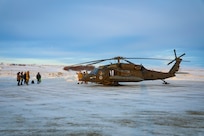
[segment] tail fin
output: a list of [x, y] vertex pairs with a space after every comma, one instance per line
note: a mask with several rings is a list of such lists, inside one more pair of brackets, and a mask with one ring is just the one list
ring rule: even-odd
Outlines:
[[168, 63], [168, 65], [174, 62], [175, 60], [176, 62], [171, 69], [170, 68], [169, 74], [174, 76], [177, 71], [179, 70], [180, 64], [182, 60], [181, 57], [185, 55], [185, 53], [184, 53], [178, 57], [177, 56], [175, 48], [174, 51], [175, 59]]
[[181, 58], [176, 58], [176, 60], [175, 58], [176, 62], [171, 69], [170, 68], [169, 74], [173, 75], [179, 70], [180, 64], [182, 60]]

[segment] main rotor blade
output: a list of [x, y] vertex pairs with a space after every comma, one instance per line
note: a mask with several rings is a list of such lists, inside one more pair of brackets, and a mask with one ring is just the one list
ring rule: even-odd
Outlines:
[[98, 60], [100, 61], [91, 62], [93, 63], [89, 63], [86, 65], [91, 65], [103, 62], [104, 61], [106, 60]]
[[125, 59], [123, 60], [131, 64], [133, 64], [136, 65], [130, 61], [129, 61]]
[[175, 59], [173, 60], [166, 65], [169, 65], [175, 61]]
[[126, 59], [138, 59], [151, 60], [164, 60], [171, 61], [173, 59], [166, 59], [154, 58], [123, 58]]
[[83, 63], [73, 64], [75, 65], [79, 65], [92, 63], [98, 62], [100, 60], [96, 60], [94, 61], [82, 62]]
[[176, 50], [174, 48], [174, 53], [176, 59], [177, 57]]
[[180, 58], [186, 54], [184, 53], [177, 58]]
[[115, 59], [113, 58], [109, 59], [104, 59], [91, 61], [79, 63], [78, 64], [74, 64], [74, 67], [76, 65], [80, 65], [85, 64], [90, 65], [100, 63], [104, 61], [111, 60]]
[[[86, 64], [87, 65], [91, 65], [103, 62], [103, 61], [112, 60], [118, 60], [118, 64], [120, 61], [120, 60], [124, 60], [129, 63], [131, 64], [135, 64], [126, 59], [136, 59], [151, 60], [159, 60], [172, 61], [168, 63], [168, 65], [175, 61], [175, 58], [174, 60], [170, 59], [166, 59], [154, 58], [147, 58], [137, 57], [131, 58], [118, 56], [116, 57], [111, 58], [107, 59], [104, 59], [91, 61], [80, 63], [79, 63], [71, 66], [81, 65]], [[177, 59], [176, 51], [175, 49], [174, 52], [175, 56]], [[179, 58], [185, 55], [185, 53], [183, 54], [182, 55], [177, 58]]]

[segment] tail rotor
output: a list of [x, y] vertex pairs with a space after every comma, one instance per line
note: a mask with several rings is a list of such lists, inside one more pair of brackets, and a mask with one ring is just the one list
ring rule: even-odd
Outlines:
[[180, 58], [182, 57], [186, 54], [184, 53], [178, 57], [177, 56], [175, 48], [174, 51], [175, 59], [168, 63], [168, 65], [169, 65], [178, 59], [182, 59]]

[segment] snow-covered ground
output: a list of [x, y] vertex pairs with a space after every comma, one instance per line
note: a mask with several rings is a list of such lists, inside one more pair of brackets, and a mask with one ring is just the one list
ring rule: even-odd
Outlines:
[[[92, 84], [77, 84], [76, 76], [75, 72], [62, 71], [63, 66], [39, 66], [35, 65], [29, 66], [17, 66], [1, 65], [0, 72], [0, 135], [21, 135], [19, 136], [37, 135], [50, 136], [63, 135], [79, 136], [77, 135], [90, 136], [107, 136], [111, 135], [116, 136], [121, 135], [132, 136], [136, 135], [161, 136], [165, 135], [170, 136], [174, 135], [189, 136], [195, 135], [200, 136], [204, 135], [204, 86], [204, 81], [202, 75], [198, 74], [199, 79], [195, 77], [198, 75], [190, 74], [186, 75], [188, 78], [180, 76], [167, 81], [171, 84], [163, 85], [161, 81], [152, 81], [133, 83], [126, 83], [121, 86], [115, 87]], [[31, 73], [31, 77], [34, 81], [36, 73], [41, 72], [43, 80], [41, 84], [34, 84], [17, 86], [16, 75], [17, 71], [27, 71], [28, 69]]]
[[49, 78], [63, 78], [67, 80], [68, 81], [76, 81], [77, 79], [77, 77], [76, 72], [72, 71], [66, 72], [68, 71], [63, 70], [63, 67], [65, 66], [51, 65], [30, 65], [22, 66], [16, 65], [4, 64], [0, 64], [0, 77], [9, 77], [16, 78], [17, 72], [24, 72], [29, 71], [30, 73], [30, 80], [36, 80], [36, 75], [39, 71], [42, 76], [42, 79]]

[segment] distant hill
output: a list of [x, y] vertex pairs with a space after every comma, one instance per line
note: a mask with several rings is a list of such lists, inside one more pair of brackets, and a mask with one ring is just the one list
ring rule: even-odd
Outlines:
[[89, 71], [93, 70], [95, 67], [91, 65], [85, 65], [87, 66], [79, 65], [77, 66], [66, 66], [65, 65], [64, 70], [68, 70], [66, 71], [71, 70], [76, 71], [80, 71], [84, 70]]

